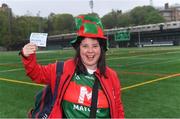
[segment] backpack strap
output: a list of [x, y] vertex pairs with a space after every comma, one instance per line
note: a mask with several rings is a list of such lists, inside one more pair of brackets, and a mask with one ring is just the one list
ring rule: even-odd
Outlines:
[[91, 105], [90, 109], [90, 113], [89, 118], [96, 118], [97, 105], [98, 93], [98, 79], [96, 78], [93, 86], [92, 93]]
[[53, 106], [55, 102], [58, 92], [58, 87], [60, 82], [60, 78], [63, 71], [64, 62], [57, 62], [56, 67], [56, 81], [55, 85], [53, 98], [52, 105]]

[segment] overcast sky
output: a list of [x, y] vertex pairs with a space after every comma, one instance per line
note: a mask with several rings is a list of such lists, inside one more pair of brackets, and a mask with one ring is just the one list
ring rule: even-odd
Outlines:
[[[68, 13], [73, 15], [74, 16], [78, 16], [76, 15], [90, 13], [91, 11], [89, 4], [89, 1], [91, 0], [0, 0], [0, 7], [2, 3], [7, 3], [10, 8], [12, 8], [13, 13], [16, 15], [25, 15], [27, 14], [35, 16], [38, 14], [39, 11], [40, 16], [46, 17], [52, 12], [56, 14], [60, 13]], [[122, 10], [122, 12], [125, 12], [130, 10], [137, 6], [149, 5], [150, 4], [149, 0], [93, 0], [94, 4], [93, 11], [99, 14], [100, 16], [101, 17], [111, 11], [112, 9], [117, 10]], [[180, 4], [180, 0], [153, 0], [153, 6], [157, 7], [164, 6], [165, 3], [169, 3], [170, 6], [178, 3], [179, 4]]]

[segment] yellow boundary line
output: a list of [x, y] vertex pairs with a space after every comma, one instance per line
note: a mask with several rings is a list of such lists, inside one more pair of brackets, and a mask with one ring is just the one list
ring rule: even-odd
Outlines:
[[[136, 84], [122, 88], [121, 87], [121, 91], [134, 88], [137, 87], [148, 84], [162, 80], [168, 79], [173, 77], [180, 76], [180, 73], [176, 74], [175, 74], [163, 77], [148, 81]], [[43, 87], [46, 85], [33, 83], [27, 82], [26, 82], [15, 80], [3, 78], [0, 78], [0, 80], [10, 82], [24, 84], [28, 85], [39, 86]]]
[[122, 88], [121, 87], [121, 91], [134, 88], [140, 86], [151, 83], [156, 82], [162, 80], [168, 79], [173, 77], [180, 76], [180, 73], [176, 74], [175, 74], [163, 77], [152, 80], [140, 83], [132, 85], [133, 86], [129, 86]]
[[0, 80], [7, 81], [8, 82], [17, 83], [29, 85], [38, 86], [44, 87], [46, 85], [33, 83], [27, 82], [26, 82], [15, 80], [3, 78], [0, 78]]

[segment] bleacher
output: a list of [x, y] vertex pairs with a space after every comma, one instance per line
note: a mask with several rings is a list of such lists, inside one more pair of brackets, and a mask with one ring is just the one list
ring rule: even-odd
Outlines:
[[160, 41], [158, 42], [152, 42], [154, 43], [150, 42], [145, 42], [141, 43], [143, 47], [148, 47], [161, 46], [172, 46], [173, 44], [173, 42], [171, 41]]

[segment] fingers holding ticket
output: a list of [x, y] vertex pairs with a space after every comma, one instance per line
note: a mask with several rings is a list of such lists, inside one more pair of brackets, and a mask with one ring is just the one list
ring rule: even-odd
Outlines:
[[29, 43], [25, 45], [22, 50], [23, 50], [23, 54], [26, 58], [27, 57], [32, 54], [36, 52], [37, 48], [37, 45], [33, 43]]

